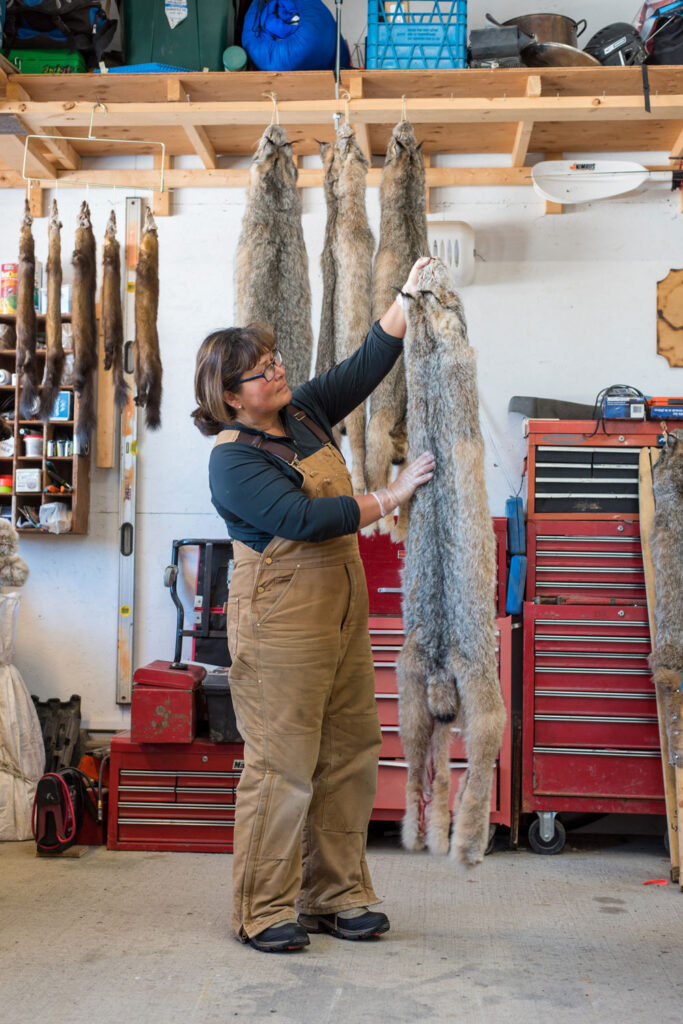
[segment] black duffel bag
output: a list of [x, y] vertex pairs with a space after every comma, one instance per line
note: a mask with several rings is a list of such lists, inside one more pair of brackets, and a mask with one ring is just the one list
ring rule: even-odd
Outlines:
[[111, 43], [117, 27], [117, 21], [107, 17], [101, 3], [90, 0], [11, 0], [7, 8], [3, 36], [3, 51], [7, 52], [12, 49], [64, 49], [82, 53], [89, 67], [97, 64]]
[[679, 15], [657, 18], [647, 42], [647, 49], [649, 53], [647, 64], [652, 65], [672, 65], [683, 64], [683, 16]]

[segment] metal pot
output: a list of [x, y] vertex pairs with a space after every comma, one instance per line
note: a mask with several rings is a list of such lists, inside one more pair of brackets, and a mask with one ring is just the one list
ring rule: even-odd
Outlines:
[[[571, 17], [553, 14], [542, 13], [522, 16], [509, 19], [502, 23], [503, 26], [517, 26], [525, 33], [534, 37], [537, 43], [559, 43], [576, 48], [578, 38], [588, 26], [585, 18], [576, 23]], [[487, 13], [486, 18], [495, 25], [502, 25]]]

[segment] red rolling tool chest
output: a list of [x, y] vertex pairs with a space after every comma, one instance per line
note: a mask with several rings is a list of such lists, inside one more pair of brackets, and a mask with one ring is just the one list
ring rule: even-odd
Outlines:
[[538, 815], [529, 830], [530, 845], [538, 853], [558, 853], [565, 843], [565, 831], [555, 814], [563, 812], [665, 814], [656, 700], [648, 664], [650, 641], [638, 515], [638, 460], [641, 446], [657, 446], [661, 434], [658, 423], [607, 420], [597, 429], [596, 421], [533, 421], [529, 421], [527, 554], [528, 558], [524, 622], [522, 811]]
[[235, 792], [243, 766], [243, 744], [213, 743], [205, 739], [195, 739], [192, 743], [170, 745], [133, 743], [126, 732], [113, 737], [111, 748], [108, 833], [107, 848], [115, 850], [148, 850], [231, 853], [233, 849]]
[[[403, 545], [392, 543], [387, 535], [376, 534], [369, 538], [360, 536], [360, 548], [368, 584], [370, 612], [369, 624], [375, 671], [375, 691], [382, 733], [377, 794], [372, 814], [372, 820], [400, 820], [404, 815], [407, 768], [398, 728], [398, 695], [396, 675], [396, 660], [405, 639], [401, 614], [401, 594], [400, 571], [404, 555]], [[496, 538], [498, 569], [496, 600], [500, 615], [497, 619], [497, 651], [502, 693], [508, 713], [508, 720], [495, 771], [491, 803], [491, 824], [510, 825], [512, 794], [512, 752], [510, 715], [511, 701], [511, 618], [504, 615], [506, 583], [506, 518], [497, 516], [493, 521]], [[454, 800], [461, 775], [467, 768], [466, 756], [462, 739], [454, 732], [451, 750], [451, 805]]]

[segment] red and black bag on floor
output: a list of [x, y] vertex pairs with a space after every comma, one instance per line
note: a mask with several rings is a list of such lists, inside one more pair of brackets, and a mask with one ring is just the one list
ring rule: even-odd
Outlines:
[[38, 783], [33, 808], [33, 833], [39, 853], [60, 853], [75, 844], [86, 810], [97, 821], [97, 786], [91, 779], [77, 768], [68, 767], [56, 772], [49, 772], [42, 776]]

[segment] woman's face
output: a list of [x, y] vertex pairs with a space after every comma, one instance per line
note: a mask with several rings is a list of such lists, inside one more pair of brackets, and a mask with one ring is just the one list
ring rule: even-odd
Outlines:
[[[292, 396], [286, 380], [284, 364], [276, 355], [277, 349], [263, 354], [254, 366], [244, 373], [238, 392], [226, 392], [226, 400], [235, 411], [237, 418], [248, 424], [253, 423], [267, 422], [290, 402]], [[275, 374], [270, 381], [259, 375], [265, 372], [269, 376], [273, 369]], [[257, 378], [249, 380], [245, 378]]]

